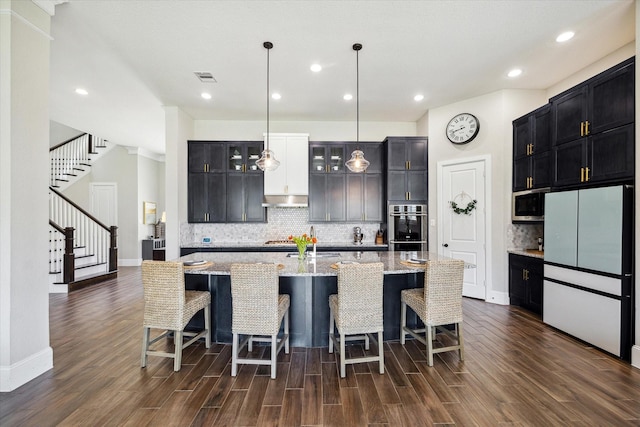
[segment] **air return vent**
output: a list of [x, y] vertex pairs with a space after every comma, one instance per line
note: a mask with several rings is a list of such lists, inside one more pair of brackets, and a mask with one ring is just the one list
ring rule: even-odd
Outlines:
[[198, 77], [200, 81], [207, 83], [214, 83], [218, 82], [216, 80], [210, 72], [199, 72], [197, 71], [193, 73]]

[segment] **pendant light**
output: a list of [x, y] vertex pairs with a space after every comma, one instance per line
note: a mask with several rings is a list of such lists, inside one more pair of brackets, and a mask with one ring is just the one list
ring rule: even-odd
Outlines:
[[362, 44], [356, 43], [352, 47], [355, 52], [356, 50], [356, 75], [357, 79], [356, 86], [356, 101], [357, 111], [356, 124], [357, 136], [356, 141], [357, 143], [356, 148], [353, 152], [350, 159], [345, 164], [350, 171], [355, 172], [364, 172], [371, 163], [364, 158], [364, 154], [359, 147], [359, 52], [362, 48]]
[[262, 171], [272, 171], [278, 168], [280, 162], [275, 157], [274, 153], [269, 148], [269, 101], [270, 97], [269, 88], [269, 51], [274, 45], [270, 42], [267, 41], [262, 44], [267, 50], [267, 109], [266, 122], [267, 126], [266, 135], [266, 145], [265, 150], [262, 151], [261, 156], [255, 163]]

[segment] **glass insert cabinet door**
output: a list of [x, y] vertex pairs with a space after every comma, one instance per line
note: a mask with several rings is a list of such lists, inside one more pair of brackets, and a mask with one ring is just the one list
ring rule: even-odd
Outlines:
[[255, 163], [260, 157], [262, 149], [261, 143], [257, 143], [255, 144], [229, 144], [227, 147], [228, 170], [239, 172], [258, 171], [259, 169]]
[[332, 173], [344, 171], [345, 165], [345, 149], [343, 145], [324, 145], [320, 146], [311, 146], [311, 173]]

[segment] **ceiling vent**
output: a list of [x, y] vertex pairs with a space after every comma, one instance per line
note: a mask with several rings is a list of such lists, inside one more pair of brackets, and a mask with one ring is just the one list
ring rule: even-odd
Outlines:
[[198, 79], [201, 81], [205, 83], [217, 83], [216, 79], [213, 76], [210, 72], [199, 72], [197, 71], [193, 73], [198, 77]]

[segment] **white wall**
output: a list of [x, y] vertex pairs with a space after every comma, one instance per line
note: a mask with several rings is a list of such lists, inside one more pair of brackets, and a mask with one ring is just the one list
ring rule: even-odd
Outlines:
[[167, 106], [165, 110], [165, 135], [166, 157], [165, 168], [166, 172], [165, 179], [165, 200], [167, 217], [166, 228], [166, 259], [170, 260], [179, 257], [180, 235], [180, 223], [187, 223], [187, 141], [193, 138], [193, 119], [177, 107]]
[[49, 143], [50, 147], [52, 147], [66, 141], [76, 137], [84, 133], [80, 131], [62, 124], [54, 121], [50, 121], [49, 138]]
[[49, 139], [49, 84], [50, 16], [31, 2], [0, 1], [0, 114], [0, 355], [0, 392], [11, 391], [53, 367], [53, 355], [49, 340], [49, 303], [47, 266], [48, 262], [48, 199], [49, 161], [48, 157]]
[[[632, 350], [632, 364], [640, 369], [640, 209], [638, 204], [640, 200], [640, 174], [638, 171], [640, 167], [640, 150], [638, 147], [638, 141], [640, 141], [640, 110], [639, 106], [640, 102], [640, 68], [636, 63], [635, 86], [635, 98], [636, 102], [635, 107], [635, 123], [636, 127], [635, 138], [636, 143], [635, 158], [636, 171], [635, 180], [635, 202], [636, 206], [635, 213], [635, 291], [636, 298], [635, 305], [635, 344]], [[638, 40], [640, 33], [640, 8], [636, 1], [636, 40]], [[637, 60], [640, 52], [640, 46], [636, 44], [633, 50]]]
[[[144, 219], [142, 207], [144, 201], [156, 203], [156, 221], [160, 220], [162, 212], [164, 209], [164, 202], [159, 200], [160, 190], [161, 187], [157, 179], [159, 166], [157, 161], [151, 159], [143, 156], [137, 156], [138, 196], [138, 201], [137, 206], [140, 206], [139, 212], [138, 229], [138, 240], [142, 240], [154, 235], [155, 231], [155, 224], [144, 224]], [[142, 258], [141, 249], [141, 244], [137, 244], [137, 258]], [[164, 188], [164, 181], [161, 186]], [[164, 193], [161, 198], [164, 200]]]
[[[270, 121], [270, 133], [308, 133], [310, 141], [356, 141], [356, 123], [352, 121], [341, 121], [337, 122], [323, 121], [284, 121], [276, 122]], [[194, 124], [194, 139], [199, 140], [215, 139], [220, 140], [262, 140], [266, 129], [266, 121], [212, 121], [196, 120]], [[416, 136], [416, 122], [366, 122], [360, 121], [360, 141], [381, 141], [387, 136]]]
[[[487, 262], [487, 297], [491, 302], [493, 294], [496, 301], [509, 300], [504, 295], [508, 293], [507, 266], [506, 230], [510, 222], [511, 176], [512, 172], [512, 120], [546, 103], [546, 99], [543, 91], [506, 90], [488, 94], [431, 110], [428, 115], [429, 145], [429, 218], [436, 221], [436, 226], [430, 226], [429, 233], [430, 250], [437, 252], [441, 243], [438, 240], [438, 216], [437, 193], [438, 189], [437, 174], [437, 162], [484, 156], [491, 157], [491, 172], [492, 181], [488, 183], [492, 196], [492, 205], [487, 207], [487, 219], [491, 224], [493, 236], [487, 235], [488, 252], [494, 255]], [[476, 115], [480, 123], [480, 133], [470, 144], [456, 145], [450, 143], [445, 134], [446, 125], [453, 116], [463, 111]]]

